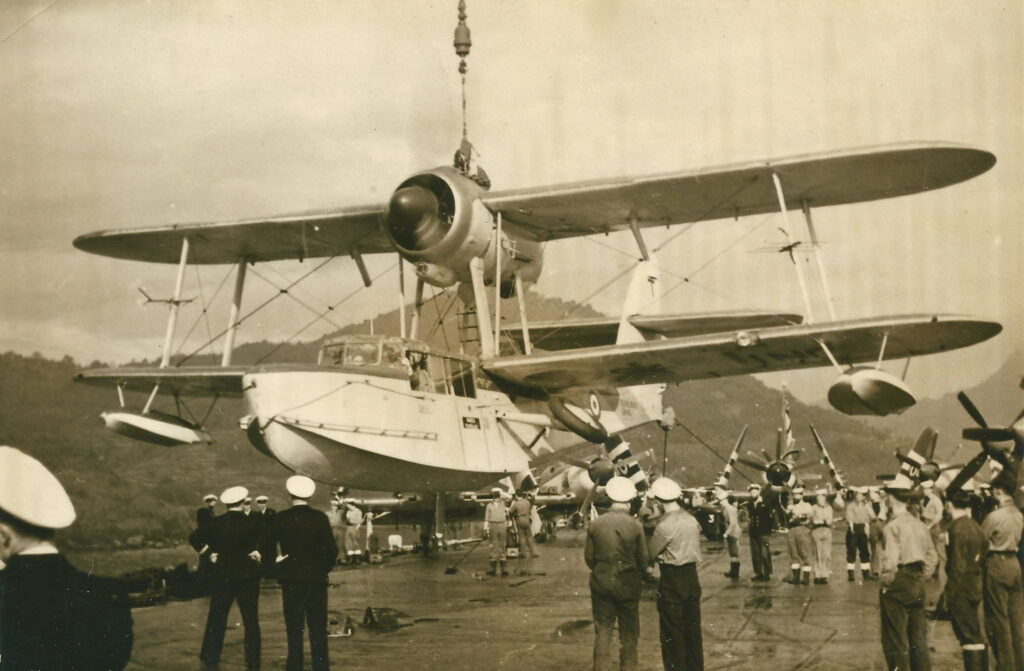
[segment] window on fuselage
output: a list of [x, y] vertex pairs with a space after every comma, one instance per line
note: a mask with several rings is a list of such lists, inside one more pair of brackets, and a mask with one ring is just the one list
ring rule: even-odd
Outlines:
[[345, 345], [343, 365], [348, 366], [356, 366], [375, 365], [379, 363], [380, 359], [380, 343], [348, 343]]

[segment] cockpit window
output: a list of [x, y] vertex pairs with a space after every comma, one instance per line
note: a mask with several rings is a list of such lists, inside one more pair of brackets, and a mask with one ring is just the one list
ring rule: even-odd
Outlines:
[[345, 345], [343, 365], [350, 366], [354, 366], [375, 365], [379, 363], [379, 343], [349, 343]]
[[382, 365], [392, 367], [403, 365], [403, 349], [399, 344], [391, 343], [384, 343], [382, 347], [382, 357], [381, 361]]

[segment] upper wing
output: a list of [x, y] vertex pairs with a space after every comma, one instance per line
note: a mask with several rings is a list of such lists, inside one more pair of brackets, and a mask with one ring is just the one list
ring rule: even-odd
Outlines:
[[[752, 311], [725, 311], [699, 314], [661, 315], [640, 315], [629, 317], [628, 321], [648, 337], [662, 336], [670, 338], [800, 323], [804, 320], [801, 315], [793, 314]], [[529, 323], [529, 333], [533, 346], [545, 350], [557, 350], [615, 344], [620, 319], [599, 317], [546, 323]], [[505, 328], [505, 334], [515, 340], [522, 341], [522, 333], [518, 324]]]
[[595, 388], [671, 382], [825, 366], [831, 364], [817, 341], [824, 342], [842, 365], [877, 360], [883, 338], [888, 335], [885, 351], [885, 359], [916, 356], [964, 347], [988, 339], [1001, 331], [1001, 324], [964, 317], [913, 315], [767, 328], [581, 349], [496, 358], [483, 363], [484, 369], [496, 378], [518, 385], [553, 392], [559, 392], [575, 388]]
[[[983, 173], [994, 165], [995, 157], [987, 152], [962, 146], [918, 143], [810, 155], [636, 178], [625, 178], [489, 193], [482, 198], [485, 205], [537, 240], [550, 240], [624, 229], [633, 218], [642, 226], [666, 225], [764, 213], [779, 209], [771, 175], [775, 171], [783, 182], [789, 208], [800, 208], [803, 202], [818, 207], [899, 196], [947, 186]], [[255, 262], [297, 258], [310, 258], [350, 254], [355, 248], [361, 253], [394, 252], [380, 225], [387, 205], [375, 205], [234, 222], [206, 223], [94, 232], [76, 238], [74, 246], [85, 251], [118, 258], [165, 263], [178, 263], [183, 236], [190, 239], [190, 262], [204, 264], [234, 263], [244, 258]]]
[[137, 367], [91, 369], [83, 371], [76, 375], [75, 381], [97, 385], [105, 385], [116, 384], [129, 391], [150, 392], [155, 384], [160, 384], [160, 392], [182, 395], [216, 395], [229, 396], [242, 394], [242, 375], [251, 368], [247, 366], [190, 366], [165, 368]]
[[929, 143], [911, 143], [808, 155], [636, 178], [614, 179], [487, 194], [481, 199], [490, 210], [502, 212], [504, 220], [520, 226], [541, 241], [626, 229], [632, 218], [641, 226], [657, 226], [745, 216], [777, 211], [779, 206], [771, 173], [779, 174], [789, 209], [799, 209], [805, 201], [811, 207], [831, 206], [901, 196], [951, 185], [981, 174], [993, 166], [996, 159], [991, 153], [963, 146]]
[[188, 236], [190, 244], [189, 259], [191, 263], [206, 264], [235, 263], [244, 258], [252, 262], [323, 257], [348, 254], [355, 250], [361, 253], [389, 252], [394, 250], [379, 224], [386, 211], [385, 205], [344, 209], [331, 212], [290, 215], [274, 218], [218, 223], [205, 223], [93, 232], [77, 237], [72, 244], [83, 251], [118, 258], [160, 263], [178, 263], [180, 256], [183, 237]]

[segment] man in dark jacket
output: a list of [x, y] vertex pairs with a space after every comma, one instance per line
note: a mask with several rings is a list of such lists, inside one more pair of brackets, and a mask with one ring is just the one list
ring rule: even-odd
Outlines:
[[213, 566], [211, 582], [211, 597], [200, 655], [203, 665], [216, 668], [220, 660], [228, 616], [232, 603], [237, 599], [245, 632], [245, 660], [248, 671], [258, 669], [260, 665], [261, 637], [258, 613], [260, 572], [260, 528], [256, 521], [244, 513], [243, 504], [249, 492], [243, 486], [230, 487], [222, 493], [221, 499], [228, 511], [211, 521], [208, 531], [209, 558]]
[[752, 581], [767, 582], [771, 580], [772, 570], [772, 559], [770, 541], [773, 524], [773, 505], [763, 497], [760, 485], [753, 483], [747, 487], [751, 497], [748, 503], [749, 509], [749, 524], [748, 529], [754, 576]]
[[965, 491], [958, 491], [951, 494], [945, 505], [952, 520], [947, 529], [948, 540], [946, 569], [948, 580], [945, 586], [945, 598], [951, 617], [953, 630], [961, 646], [966, 671], [981, 671], [988, 668], [986, 647], [978, 616], [978, 607], [983, 597], [983, 572], [988, 543], [980, 527], [971, 517], [971, 495]]
[[632, 482], [623, 477], [613, 477], [606, 486], [606, 493], [612, 502], [611, 509], [589, 525], [585, 549], [585, 562], [591, 570], [590, 584], [595, 631], [594, 656], [594, 670], [599, 671], [611, 668], [611, 637], [617, 620], [619, 629], [620, 667], [622, 671], [636, 670], [638, 661], [639, 607], [642, 573], [648, 562], [646, 543], [641, 523], [629, 515], [629, 502], [636, 497], [636, 489]]
[[288, 653], [286, 671], [301, 671], [303, 658], [303, 635], [304, 623], [309, 629], [310, 650], [313, 671], [326, 671], [329, 667], [327, 641], [327, 597], [328, 575], [338, 556], [338, 550], [327, 515], [310, 507], [308, 501], [315, 491], [315, 482], [306, 476], [296, 475], [286, 480], [286, 489], [291, 497], [292, 507], [275, 515], [273, 545], [277, 551], [277, 579], [282, 587], [282, 602], [287, 634]]
[[97, 578], [78, 571], [61, 556], [52, 541], [56, 530], [68, 527], [75, 519], [74, 506], [59, 481], [38, 461], [17, 449], [0, 446], [0, 560], [7, 565], [0, 573], [2, 581], [0, 625], [0, 670], [51, 669], [65, 671], [103, 671], [123, 669], [130, 657], [133, 641], [131, 612], [118, 580]]

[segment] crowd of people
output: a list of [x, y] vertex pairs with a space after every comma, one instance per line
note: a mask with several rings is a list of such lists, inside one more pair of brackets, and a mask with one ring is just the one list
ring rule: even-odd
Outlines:
[[[731, 580], [740, 580], [739, 539], [744, 518], [748, 525], [753, 582], [772, 583], [772, 535], [785, 531], [791, 564], [787, 582], [798, 588], [829, 583], [833, 528], [845, 529], [848, 582], [878, 581], [881, 648], [889, 670], [923, 671], [930, 668], [927, 617], [946, 613], [961, 647], [966, 671], [988, 670], [990, 653], [998, 671], [1024, 670], [1024, 523], [1015, 461], [1008, 461], [989, 484], [947, 489], [900, 474], [879, 489], [808, 493], [799, 487], [777, 493], [751, 484], [746, 496], [719, 491]], [[244, 486], [233, 486], [204, 499], [191, 540], [211, 595], [199, 655], [203, 667], [216, 668], [220, 661], [230, 607], [237, 602], [243, 620], [245, 667], [257, 670], [261, 665], [260, 580], [274, 578], [280, 584], [288, 650], [286, 669], [301, 669], [306, 631], [314, 669], [328, 669], [327, 624], [328, 573], [341, 561], [358, 561], [373, 549], [373, 518], [336, 493], [328, 514], [308, 506], [317, 486], [310, 478], [296, 474], [284, 482], [291, 505], [275, 512], [265, 494], [252, 499]], [[0, 669], [122, 669], [130, 658], [133, 641], [130, 607], [118, 582], [79, 572], [60, 555], [53, 536], [75, 520], [75, 508], [60, 482], [37, 460], [15, 448], [0, 447], [0, 472], [5, 475], [0, 502]], [[602, 514], [587, 524], [585, 552], [595, 633], [593, 660], [595, 670], [612, 667], [612, 637], [618, 628], [620, 669], [637, 667], [641, 592], [644, 579], [655, 579], [663, 667], [693, 671], [704, 667], [700, 584], [701, 528], [678, 482], [661, 476], [642, 497], [630, 479], [614, 476], [604, 488]], [[529, 491], [510, 497], [497, 487], [483, 512], [491, 549], [491, 575], [505, 575], [510, 546], [519, 549], [519, 571], [526, 574], [536, 553], [532, 541], [537, 511]], [[220, 516], [213, 513], [218, 500], [226, 509]]]

